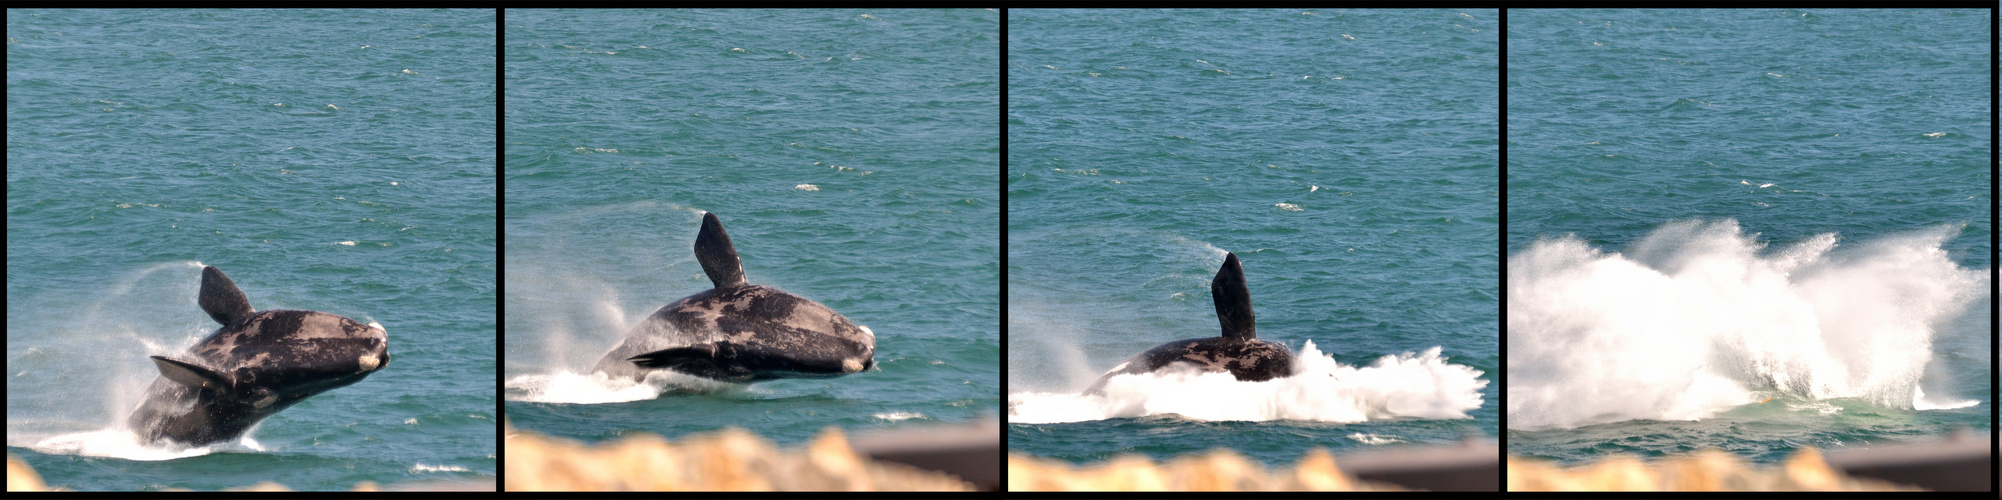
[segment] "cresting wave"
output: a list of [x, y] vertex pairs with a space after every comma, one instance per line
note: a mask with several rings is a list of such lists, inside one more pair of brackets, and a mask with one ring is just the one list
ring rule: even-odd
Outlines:
[[1467, 412], [1479, 408], [1484, 401], [1479, 391], [1490, 382], [1480, 379], [1482, 371], [1448, 362], [1437, 346], [1420, 353], [1383, 356], [1367, 367], [1347, 366], [1319, 350], [1308, 340], [1296, 358], [1295, 375], [1261, 382], [1238, 381], [1228, 372], [1207, 373], [1181, 364], [1151, 373], [1119, 375], [1107, 382], [1104, 397], [1067, 393], [1024, 392], [1009, 395], [1009, 423], [1057, 423], [1176, 414], [1193, 419], [1219, 421], [1301, 420], [1346, 423], [1402, 417], [1441, 419], [1467, 417]]
[[1838, 235], [1827, 232], [1773, 252], [1731, 219], [1715, 221], [1690, 220], [1667, 223], [1622, 253], [1600, 251], [1574, 236], [1542, 240], [1508, 260], [1507, 316], [1508, 426], [1522, 429], [1559, 428], [1635, 419], [1694, 420], [1777, 393], [1812, 400], [1854, 397], [1885, 408], [1935, 409], [1966, 407], [1974, 402], [1922, 395], [1917, 386], [1931, 358], [1935, 331], [1983, 293], [1985, 271], [1960, 268], [1940, 246], [1962, 228], [1950, 224], [1837, 249]]

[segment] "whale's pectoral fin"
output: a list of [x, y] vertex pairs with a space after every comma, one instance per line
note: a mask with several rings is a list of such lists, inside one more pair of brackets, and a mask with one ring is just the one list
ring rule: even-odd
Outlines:
[[178, 360], [162, 356], [150, 356], [164, 377], [175, 382], [194, 388], [209, 388], [221, 390], [226, 390], [233, 386], [228, 376], [210, 369], [190, 362]]
[[747, 284], [740, 260], [729, 237], [717, 217], [712, 213], [705, 213], [703, 222], [694, 246], [694, 250], [697, 259], [716, 288], [721, 288]]
[[1146, 373], [1145, 364], [1130, 360], [1118, 365], [1102, 374], [1096, 381], [1083, 392], [1084, 395], [1103, 395], [1103, 389], [1113, 376], [1122, 374], [1135, 373]]
[[694, 362], [711, 362], [715, 357], [716, 353], [715, 344], [701, 344], [697, 345], [673, 348], [650, 352], [629, 358], [635, 365], [645, 368], [669, 368]]
[[647, 368], [668, 369], [700, 377], [726, 381], [739, 382], [751, 380], [757, 374], [728, 358], [734, 356], [735, 346], [724, 343], [707, 343], [697, 345], [658, 350], [627, 359], [639, 367]]
[[1109, 381], [1112, 374], [1107, 374], [1102, 376], [1098, 379], [1081, 394], [1091, 396], [1104, 396], [1103, 388]]
[[253, 310], [244, 293], [225, 275], [216, 267], [208, 266], [204, 268], [201, 290], [198, 302], [201, 308], [217, 322], [226, 326], [249, 316]]
[[1222, 330], [1221, 336], [1249, 340], [1256, 338], [1255, 327], [1255, 317], [1251, 304], [1247, 286], [1239, 259], [1232, 253], [1228, 253], [1226, 260], [1212, 281], [1211, 288], [1216, 311]]

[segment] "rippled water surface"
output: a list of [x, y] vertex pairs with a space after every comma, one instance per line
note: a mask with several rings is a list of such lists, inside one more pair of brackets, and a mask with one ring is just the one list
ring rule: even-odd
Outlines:
[[[977, 9], [938, 11], [806, 10], [760, 11], [517, 11], [507, 16], [505, 411], [517, 427], [593, 442], [645, 431], [673, 438], [737, 425], [791, 447], [832, 426], [854, 433], [997, 418], [1000, 391], [999, 12]], [[874, 330], [876, 370], [830, 379], [788, 379], [735, 387], [680, 377], [644, 387], [591, 379], [587, 372], [634, 324], [665, 304], [712, 287], [691, 251], [703, 211], [716, 212], [732, 238], [749, 280], [813, 299]]]
[[1720, 447], [1761, 462], [1777, 461], [1804, 446], [1832, 449], [1935, 439], [1953, 429], [1991, 429], [1991, 212], [1990, 32], [1987, 11], [1646, 10], [1628, 11], [1512, 10], [1508, 49], [1509, 453], [1584, 462], [1616, 451], [1651, 456]]
[[[1495, 436], [1501, 428], [1497, 399], [1499, 280], [1499, 23], [1494, 10], [1031, 11], [1010, 11], [1008, 221], [1010, 449], [1082, 463], [1131, 452], [1164, 458], [1226, 446], [1268, 463], [1291, 463], [1314, 446], [1346, 453], [1414, 443], [1448, 443]], [[1266, 383], [1237, 382], [1229, 377], [1166, 374], [1110, 384], [1125, 389], [1105, 398], [1074, 395], [1129, 356], [1167, 341], [1220, 334], [1208, 285], [1227, 251], [1242, 259], [1261, 339], [1283, 343], [1296, 353], [1317, 355], [1303, 375]]]
[[[498, 468], [496, 197], [496, 16], [492, 10], [374, 11], [9, 10], [7, 58], [7, 444], [51, 485], [81, 490], [222, 489], [271, 480], [300, 490], [349, 489], [358, 481], [493, 480]], [[312, 309], [379, 323], [387, 329], [393, 363], [359, 383], [315, 396], [262, 422], [245, 440], [203, 451], [139, 446], [116, 431], [158, 372], [145, 356], [178, 354], [218, 327], [196, 304], [201, 264], [223, 268], [258, 309]]]

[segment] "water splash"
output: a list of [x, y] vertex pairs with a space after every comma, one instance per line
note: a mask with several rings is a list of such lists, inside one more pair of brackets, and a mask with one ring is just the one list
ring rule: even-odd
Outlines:
[[581, 374], [565, 370], [547, 374], [520, 375], [508, 379], [504, 386], [506, 390], [505, 399], [511, 401], [574, 404], [596, 404], [617, 403], [653, 399], [667, 393], [710, 393], [743, 390], [748, 385], [722, 382], [666, 370], [651, 370], [643, 380], [636, 381], [618, 377], [609, 377], [603, 373]]
[[138, 461], [157, 461], [200, 456], [222, 451], [255, 452], [269, 451], [251, 437], [255, 432], [255, 426], [236, 440], [193, 447], [183, 446], [166, 442], [154, 444], [142, 442], [137, 434], [120, 426], [90, 431], [57, 435], [41, 439], [24, 447], [46, 454], [60, 454], [117, 458]]
[[1507, 311], [1508, 426], [1523, 429], [1566, 427], [1633, 419], [1686, 420], [1705, 418], [1730, 407], [1759, 402], [1754, 391], [1775, 391], [1812, 400], [1854, 397], [1887, 408], [1913, 408], [1937, 325], [1954, 317], [1981, 292], [1981, 272], [1958, 267], [1940, 246], [1961, 230], [1952, 225], [1878, 239], [1836, 252], [1838, 236], [1826, 233], [1770, 253], [1754, 234], [1743, 234], [1735, 220], [1670, 222], [1633, 245], [1627, 254], [1602, 252], [1573, 236], [1543, 240], [1509, 259]]
[[1295, 375], [1263, 382], [1240, 382], [1227, 372], [1204, 372], [1182, 363], [1150, 373], [1114, 376], [1106, 385], [1103, 396], [1059, 393], [1026, 392], [1009, 395], [1010, 423], [1057, 423], [1174, 414], [1197, 420], [1231, 421], [1301, 420], [1331, 422], [1357, 422], [1403, 417], [1440, 419], [1463, 418], [1483, 404], [1480, 392], [1490, 382], [1479, 378], [1482, 372], [1466, 366], [1448, 363], [1439, 346], [1417, 353], [1383, 356], [1367, 367], [1343, 365], [1308, 341], [1296, 358]]
[[[145, 355], [180, 355], [214, 329], [195, 303], [199, 290], [198, 273], [186, 272], [204, 267], [201, 261], [177, 260], [152, 264], [124, 273], [109, 283], [91, 285], [93, 300], [48, 315], [52, 319], [34, 341], [33, 351], [57, 353], [47, 357], [8, 360], [16, 382], [34, 386], [21, 391], [22, 400], [10, 403], [7, 444], [47, 453], [121, 458], [133, 460], [164, 460], [202, 455], [221, 450], [263, 451], [247, 434], [238, 441], [198, 447], [146, 444], [124, 427], [126, 419], [148, 396], [148, 385], [160, 375]], [[78, 363], [85, 359], [110, 361], [95, 363]]]
[[1916, 394], [1912, 403], [1915, 410], [1940, 410], [1964, 408], [1977, 405], [1981, 401], [1972, 399], [1964, 400], [1945, 398], [1935, 399], [1927, 397], [1922, 388], [1916, 390]]

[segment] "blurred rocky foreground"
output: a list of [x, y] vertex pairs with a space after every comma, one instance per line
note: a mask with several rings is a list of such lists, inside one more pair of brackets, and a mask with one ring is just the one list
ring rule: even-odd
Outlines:
[[[432, 481], [399, 483], [386, 488], [372, 481], [364, 481], [356, 484], [352, 491], [495, 491], [495, 484], [490, 481]], [[38, 473], [29, 465], [9, 452], [7, 456], [7, 492], [59, 491], [74, 491], [64, 487], [50, 487], [43, 483]], [[226, 490], [231, 491], [292, 491], [280, 484], [269, 480], [254, 485]], [[193, 491], [179, 488], [171, 488], [165, 491]]]
[[1234, 451], [1225, 449], [1178, 457], [1161, 464], [1139, 455], [1124, 455], [1096, 464], [1075, 466], [1065, 462], [1011, 453], [1008, 460], [1008, 479], [1010, 491], [1394, 491], [1409, 490], [1454, 491], [1497, 491], [1500, 485], [1499, 450], [1495, 443], [1475, 440], [1456, 446], [1408, 447], [1344, 455], [1339, 461], [1325, 449], [1314, 448], [1291, 466], [1270, 470]]
[[[608, 442], [590, 445], [513, 428], [510, 422], [505, 424], [504, 483], [505, 491], [965, 491], [999, 486], [967, 481], [998, 482], [999, 424], [986, 423], [963, 427], [910, 430], [858, 437], [853, 445], [838, 428], [829, 427], [799, 450], [781, 450], [768, 440], [739, 428], [686, 436], [676, 443], [653, 434], [639, 434]], [[891, 460], [921, 463], [923, 469]]]
[[1270, 471], [1230, 449], [1218, 449], [1204, 454], [1183, 456], [1158, 464], [1148, 458], [1137, 455], [1125, 455], [1094, 465], [1074, 466], [1066, 462], [1010, 453], [1008, 461], [1009, 491], [1380, 491], [1403, 490], [1393, 485], [1365, 482], [1341, 472], [1326, 449], [1317, 448], [1306, 454], [1293, 468]]
[[1762, 468], [1749, 465], [1735, 455], [1714, 450], [1644, 462], [1632, 456], [1614, 456], [1590, 465], [1559, 467], [1543, 461], [1510, 457], [1507, 462], [1509, 491], [1926, 491], [1987, 491], [1993, 470], [1988, 437], [1959, 433], [1942, 442], [1871, 447], [1833, 452], [1826, 457], [1814, 448], [1803, 449], [1776, 466]]
[[1809, 449], [1798, 452], [1778, 466], [1765, 469], [1751, 466], [1731, 453], [1712, 450], [1685, 456], [1660, 459], [1649, 463], [1632, 456], [1614, 456], [1589, 465], [1566, 468], [1557, 467], [1545, 462], [1512, 457], [1508, 459], [1508, 490], [1513, 491], [1923, 491], [1919, 488], [1871, 479], [1850, 477], [1828, 466], [1819, 452]]
[[[1561, 467], [1542, 460], [1507, 457], [1506, 489], [1516, 491], [1987, 491], [1997, 465], [1990, 461], [1990, 436], [1960, 433], [1940, 442], [1847, 448], [1825, 456], [1815, 449], [1803, 449], [1776, 466], [1755, 466], [1725, 451], [1710, 451], [1645, 461], [1632, 456], [1613, 456], [1588, 465]], [[1083, 466], [1015, 453], [1008, 455], [1008, 484], [1010, 491], [1269, 491], [1292, 490], [1351, 491], [1409, 489], [1439, 491], [1494, 491], [1502, 486], [1500, 453], [1496, 443], [1471, 441], [1458, 446], [1405, 447], [1333, 456], [1321, 448], [1309, 452], [1293, 465], [1269, 469], [1228, 449], [1184, 456], [1159, 463], [1133, 454]]]

